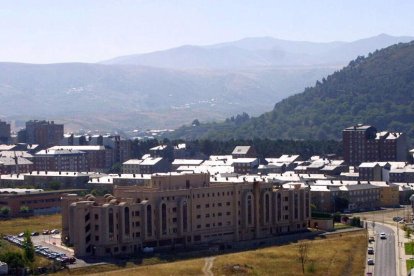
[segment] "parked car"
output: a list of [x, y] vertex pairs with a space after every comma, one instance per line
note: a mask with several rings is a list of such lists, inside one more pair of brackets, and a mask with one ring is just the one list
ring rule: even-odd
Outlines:
[[386, 239], [387, 238], [385, 233], [383, 232], [381, 232], [380, 235], [380, 239]]
[[50, 234], [58, 234], [61, 232], [57, 229], [54, 229], [50, 231]]
[[368, 254], [373, 255], [374, 253], [374, 248], [372, 247], [368, 247], [368, 251], [367, 249], [368, 253]]
[[374, 265], [374, 260], [370, 258], [367, 260], [367, 264], [370, 265]]
[[44, 230], [43, 230], [42, 234], [45, 235], [49, 235], [50, 234], [50, 230], [46, 230], [48, 229]]
[[375, 241], [375, 238], [372, 236], [370, 236], [368, 241], [371, 243]]
[[32, 231], [31, 236], [39, 236], [39, 232], [33, 232]]
[[23, 237], [24, 235], [24, 233], [22, 232], [18, 234], [18, 237]]
[[402, 218], [398, 216], [394, 217], [393, 216], [393, 221], [397, 222], [402, 220]]

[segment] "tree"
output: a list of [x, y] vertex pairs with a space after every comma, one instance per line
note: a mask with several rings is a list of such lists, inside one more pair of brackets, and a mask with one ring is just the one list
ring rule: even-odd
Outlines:
[[23, 213], [29, 213], [30, 210], [28, 206], [27, 206], [24, 205], [20, 207], [20, 212]]
[[7, 216], [8, 216], [10, 212], [10, 208], [5, 206], [3, 207], [1, 207], [0, 210], [0, 215]]
[[61, 187], [61, 183], [58, 181], [50, 181], [48, 185], [51, 190], [59, 190]]
[[35, 251], [33, 243], [31, 239], [31, 236], [29, 231], [27, 229], [24, 234], [24, 238], [23, 245], [24, 255], [25, 259], [29, 261], [29, 262], [33, 262], [34, 260], [35, 255]]
[[194, 119], [196, 120], [193, 120], [192, 125], [193, 126], [200, 126], [200, 123], [198, 119]]
[[352, 226], [357, 227], [361, 227], [361, 222], [360, 217], [352, 217], [350, 224]]
[[299, 261], [301, 262], [302, 270], [303, 274], [305, 274], [305, 266], [309, 258], [308, 256], [309, 250], [309, 244], [308, 242], [300, 241], [298, 244], [298, 249]]
[[21, 253], [19, 252], [7, 252], [2, 255], [0, 255], [0, 260], [6, 263], [7, 263], [10, 268], [21, 268], [25, 267], [25, 262], [23, 257]]

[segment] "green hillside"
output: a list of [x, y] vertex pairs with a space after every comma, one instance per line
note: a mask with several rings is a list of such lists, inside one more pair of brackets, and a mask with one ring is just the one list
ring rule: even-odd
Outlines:
[[178, 129], [174, 134], [175, 138], [193, 139], [198, 138], [223, 139], [249, 139], [254, 138], [285, 139], [340, 139], [342, 129], [356, 123], [363, 123], [375, 125], [379, 130], [386, 129], [406, 132], [411, 140], [414, 138], [414, 42], [394, 45], [370, 54], [366, 57], [360, 57], [350, 62], [348, 66], [339, 71], [316, 83], [314, 87], [307, 88], [301, 93], [290, 97], [276, 104], [273, 110], [258, 117], [250, 118], [245, 114], [229, 119], [222, 123], [196, 124]]

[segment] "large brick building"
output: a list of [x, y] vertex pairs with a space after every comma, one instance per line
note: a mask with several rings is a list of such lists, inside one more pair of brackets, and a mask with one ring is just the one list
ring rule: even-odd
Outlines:
[[68, 150], [73, 152], [75, 151], [84, 152], [86, 155], [88, 166], [89, 171], [101, 172], [105, 172], [110, 169], [114, 162], [113, 150], [107, 147], [98, 145], [68, 145], [64, 146], [55, 146], [48, 149], [49, 150]]
[[[0, 207], [4, 207], [9, 208], [10, 211], [9, 216], [14, 217], [21, 215], [40, 215], [56, 213], [60, 212], [61, 208], [61, 199], [62, 195], [67, 193], [79, 191], [80, 190], [71, 190], [49, 191], [44, 191], [41, 189], [15, 189], [7, 188], [5, 189], [0, 189]], [[22, 207], [27, 209], [22, 213]]]
[[382, 132], [377, 132], [377, 129], [372, 126], [359, 124], [343, 130], [343, 143], [344, 159], [347, 164], [352, 165], [358, 165], [363, 162], [384, 161], [405, 161], [407, 156], [407, 145], [406, 136], [404, 133], [396, 132], [390, 132], [386, 131]]
[[89, 170], [88, 162], [85, 152], [76, 150], [70, 150], [61, 149], [51, 150], [45, 149], [47, 150], [42, 150], [35, 154], [34, 158], [35, 162], [35, 169], [39, 171], [67, 171], [84, 172]]
[[30, 144], [37, 144], [41, 146], [39, 147], [45, 148], [53, 146], [58, 145], [63, 137], [64, 131], [64, 124], [55, 124], [54, 121], [48, 122], [50, 121], [43, 121], [33, 120], [26, 122], [26, 126], [25, 130], [21, 131], [19, 134], [19, 142]]
[[176, 247], [215, 244], [230, 244], [235, 242], [275, 236], [284, 233], [306, 230], [310, 216], [310, 193], [308, 188], [301, 188], [299, 184], [292, 189], [277, 188], [271, 183], [257, 179], [250, 181], [236, 177], [234, 181], [210, 182], [210, 175], [204, 173], [186, 174], [168, 173], [166, 174], [153, 175], [149, 183], [140, 185], [114, 188], [114, 196], [108, 194], [103, 198], [96, 198], [91, 195], [81, 198], [71, 196], [63, 198], [62, 213], [62, 240], [73, 245], [76, 256], [106, 256], [135, 253], [146, 247]]

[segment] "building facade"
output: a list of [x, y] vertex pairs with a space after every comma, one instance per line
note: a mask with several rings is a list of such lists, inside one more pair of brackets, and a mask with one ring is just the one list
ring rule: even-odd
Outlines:
[[61, 149], [53, 150], [49, 150], [45, 149], [47, 150], [42, 150], [35, 154], [34, 159], [35, 167], [37, 171], [67, 171], [84, 172], [89, 171], [89, 168], [87, 160], [86, 153], [81, 151], [73, 150], [65, 150]]
[[359, 124], [342, 130], [343, 140], [344, 160], [349, 165], [358, 165], [363, 162], [384, 161], [405, 161], [407, 156], [407, 145], [406, 136], [404, 133], [383, 131], [385, 132], [377, 132], [377, 129], [372, 126]]
[[73, 245], [76, 256], [107, 256], [129, 254], [140, 251], [144, 248], [167, 248], [203, 245], [231, 244], [235, 242], [270, 237], [306, 229], [310, 218], [310, 193], [308, 188], [301, 188], [299, 184], [293, 189], [275, 188], [272, 183], [258, 181], [250, 182], [232, 182], [216, 183], [210, 182], [210, 174], [184, 174], [171, 173], [152, 176], [149, 184], [114, 188], [114, 196], [108, 194], [103, 198], [96, 198], [90, 195], [84, 198], [70, 197], [63, 198], [62, 222], [63, 226], [62, 237], [63, 241]]
[[25, 143], [32, 144], [37, 144], [41, 146], [39, 147], [45, 148], [53, 146], [58, 145], [63, 137], [64, 131], [64, 124], [55, 124], [54, 121], [41, 121], [35, 120], [26, 122], [26, 128], [24, 132]]

